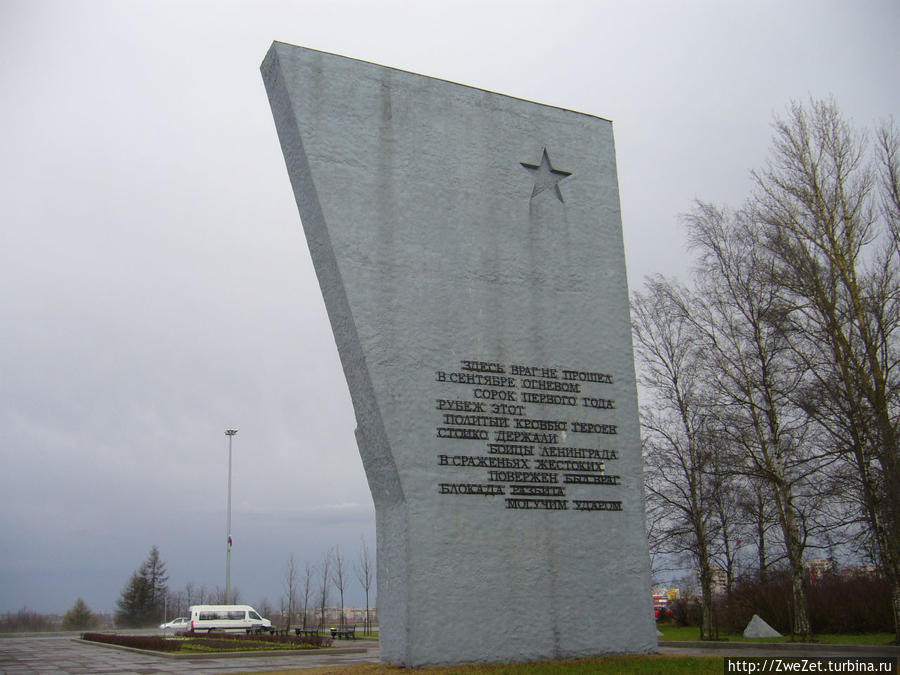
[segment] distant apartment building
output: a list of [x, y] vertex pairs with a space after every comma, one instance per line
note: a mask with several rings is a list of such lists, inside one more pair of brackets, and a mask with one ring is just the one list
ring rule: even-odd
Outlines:
[[804, 562], [804, 568], [812, 582], [816, 582], [824, 576], [834, 571], [832, 561], [826, 558], [813, 558]]
[[804, 562], [804, 567], [808, 573], [811, 581], [815, 582], [828, 574], [835, 574], [842, 577], [857, 576], [871, 576], [876, 574], [878, 570], [875, 566], [869, 565], [845, 566], [839, 568], [833, 560], [825, 558], [814, 558]]
[[713, 596], [721, 595], [728, 591], [728, 576], [726, 570], [717, 566], [711, 567], [711, 587]]

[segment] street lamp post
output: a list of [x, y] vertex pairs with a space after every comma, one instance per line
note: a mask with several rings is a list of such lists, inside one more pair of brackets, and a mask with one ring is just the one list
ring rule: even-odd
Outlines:
[[224, 432], [228, 437], [228, 468], [226, 518], [227, 539], [226, 548], [226, 567], [225, 600], [226, 604], [231, 604], [230, 573], [231, 562], [230, 564], [232, 542], [231, 531], [231, 494], [232, 472], [232, 442], [233, 436], [237, 433], [238, 429], [229, 429]]

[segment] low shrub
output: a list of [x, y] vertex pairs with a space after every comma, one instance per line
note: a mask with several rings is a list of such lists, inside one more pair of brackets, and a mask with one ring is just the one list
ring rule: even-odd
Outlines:
[[881, 575], [855, 575], [844, 577], [833, 575], [825, 575], [809, 586], [809, 601], [814, 633], [854, 633], [893, 632], [893, 621], [891, 607], [891, 593], [888, 581]]
[[678, 626], [699, 626], [701, 618], [701, 612], [699, 602], [695, 599], [690, 599], [684, 598], [673, 601], [669, 606], [670, 619]]
[[714, 614], [720, 631], [727, 633], [742, 633], [754, 614], [758, 615], [772, 627], [783, 634], [789, 634], [791, 629], [791, 588], [790, 579], [787, 574], [774, 574], [765, 583], [753, 578], [740, 579], [735, 585], [730, 596], [720, 596], [714, 603]]
[[[813, 582], [807, 582], [807, 589], [812, 633], [858, 634], [857, 633], [893, 632], [890, 589], [885, 579], [877, 575], [846, 576], [825, 575]], [[720, 631], [727, 633], [742, 633], [755, 613], [775, 629], [785, 635], [791, 634], [792, 618], [792, 589], [789, 575], [784, 572], [772, 575], [764, 584], [756, 579], [741, 579], [734, 585], [731, 595], [716, 598], [714, 613]], [[699, 613], [695, 619], [699, 623]]]
[[304, 644], [317, 647], [328, 647], [332, 645], [332, 638], [324, 636], [307, 636], [299, 637], [287, 635], [280, 635], [262, 634], [250, 635], [239, 633], [235, 633], [215, 632], [209, 635], [187, 632], [185, 636], [195, 639], [207, 640], [208, 639], [239, 641], [240, 640], [248, 640], [258, 642], [268, 642], [292, 644]]
[[89, 641], [111, 644], [141, 649], [160, 651], [178, 651], [181, 645], [180, 641], [178, 641], [159, 636], [145, 636], [93, 633], [82, 633], [82, 639]]
[[160, 636], [145, 636], [93, 633], [88, 632], [81, 635], [84, 640], [118, 645], [140, 649], [160, 651], [177, 651], [191, 647], [198, 647], [202, 650], [228, 650], [241, 649], [246, 642], [246, 649], [263, 649], [267, 643], [285, 645], [298, 649], [328, 647], [332, 644], [331, 638], [322, 636], [300, 637], [277, 635], [256, 635], [217, 633], [210, 635], [185, 634], [186, 639], [173, 639]]

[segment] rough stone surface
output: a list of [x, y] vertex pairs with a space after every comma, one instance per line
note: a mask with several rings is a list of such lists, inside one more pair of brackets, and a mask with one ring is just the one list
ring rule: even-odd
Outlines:
[[299, 47], [274, 42], [261, 67], [287, 167], [355, 408], [358, 444], [376, 508], [378, 592], [382, 660], [409, 666], [446, 663], [516, 661], [656, 650], [642, 498], [640, 439], [612, 126], [607, 120]]
[[743, 636], [746, 638], [774, 638], [783, 637], [780, 633], [767, 624], [762, 618], [754, 614], [744, 631]]

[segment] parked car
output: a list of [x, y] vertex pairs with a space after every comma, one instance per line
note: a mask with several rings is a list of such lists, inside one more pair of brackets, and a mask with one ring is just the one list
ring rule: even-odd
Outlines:
[[182, 631], [189, 630], [190, 626], [190, 620], [185, 617], [179, 617], [168, 622], [159, 625], [159, 629], [170, 630], [180, 630]]

